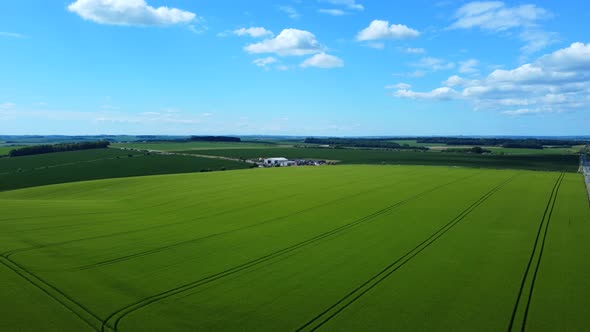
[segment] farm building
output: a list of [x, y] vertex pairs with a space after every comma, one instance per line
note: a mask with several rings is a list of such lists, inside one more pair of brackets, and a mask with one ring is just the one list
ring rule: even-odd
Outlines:
[[287, 166], [291, 166], [295, 164], [294, 162], [288, 160], [288, 159], [281, 157], [277, 157], [275, 158], [265, 158], [263, 162], [264, 166], [269, 167], [275, 167], [280, 166], [282, 167]]

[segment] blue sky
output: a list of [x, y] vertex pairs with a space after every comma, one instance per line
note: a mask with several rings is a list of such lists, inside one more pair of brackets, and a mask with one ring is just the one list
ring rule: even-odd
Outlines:
[[516, 2], [325, 0], [245, 1], [155, 0], [10, 0], [0, 3], [0, 134], [251, 134], [290, 135], [590, 135], [590, 39], [590, 3], [583, 1], [530, 1]]

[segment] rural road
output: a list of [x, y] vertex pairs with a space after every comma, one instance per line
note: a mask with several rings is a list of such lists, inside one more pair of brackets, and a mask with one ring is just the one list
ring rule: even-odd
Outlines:
[[256, 163], [250, 160], [242, 160], [237, 158], [233, 158], [220, 156], [200, 154], [196, 154], [180, 153], [171, 151], [155, 150], [148, 149], [122, 148], [118, 148], [123, 150], [142, 151], [147, 151], [151, 153], [156, 153], [164, 155], [177, 155], [193, 157], [197, 157], [213, 159], [218, 159], [235, 161], [242, 162], [251, 163], [253, 164]]

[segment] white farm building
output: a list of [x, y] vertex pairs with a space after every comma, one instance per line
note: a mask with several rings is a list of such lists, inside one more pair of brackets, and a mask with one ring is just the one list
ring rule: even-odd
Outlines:
[[282, 157], [277, 157], [275, 158], [267, 158], [263, 160], [263, 162], [264, 166], [269, 167], [274, 167], [281, 166], [279, 167], [291, 166], [295, 164], [294, 162]]

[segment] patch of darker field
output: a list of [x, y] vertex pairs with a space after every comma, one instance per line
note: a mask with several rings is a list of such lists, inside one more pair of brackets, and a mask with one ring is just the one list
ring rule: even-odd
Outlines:
[[249, 164], [237, 161], [176, 155], [169, 155], [151, 154], [134, 151], [126, 151], [118, 149], [95, 149], [54, 153], [8, 158], [0, 158], [0, 191], [10, 190], [52, 184], [100, 179], [150, 175], [240, 169], [249, 168]]
[[517, 169], [532, 170], [576, 172], [579, 165], [579, 155], [557, 154], [545, 155], [502, 155], [488, 154], [480, 155], [469, 153], [439, 153], [425, 152], [359, 149], [302, 148], [274, 148], [272, 149], [229, 149], [190, 151], [183, 151], [183, 153], [189, 153], [247, 159], [270, 157], [283, 157], [291, 159], [305, 158], [312, 159], [338, 160], [342, 164], [389, 164], [412, 165], [436, 165], [504, 169]]

